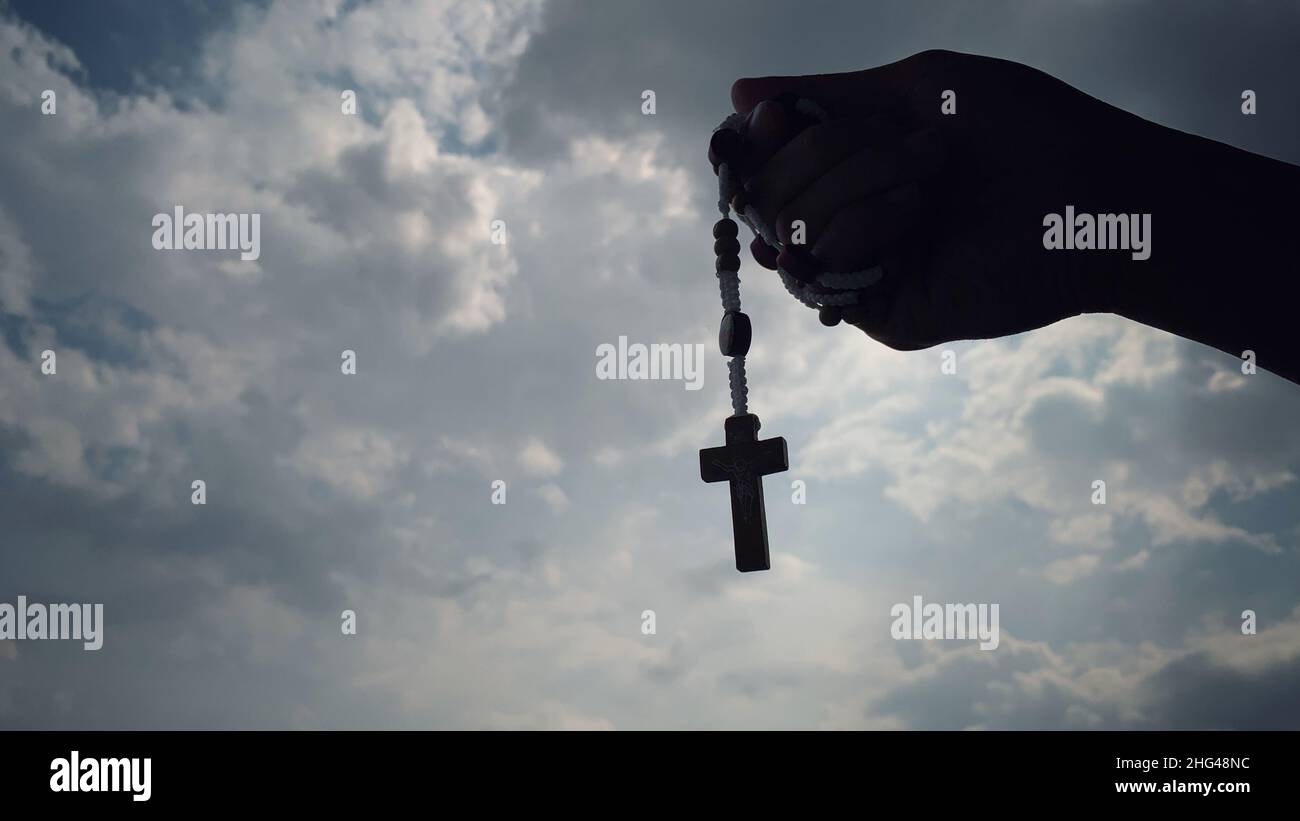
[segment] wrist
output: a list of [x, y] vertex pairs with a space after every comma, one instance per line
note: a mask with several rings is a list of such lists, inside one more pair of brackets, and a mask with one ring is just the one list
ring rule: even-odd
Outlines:
[[1152, 213], [1152, 254], [1146, 262], [1124, 265], [1115, 284], [1115, 313], [1238, 356], [1246, 349], [1257, 351], [1262, 365], [1294, 379], [1293, 346], [1289, 338], [1292, 307], [1300, 296], [1290, 259], [1291, 214], [1300, 191], [1300, 168], [1209, 140], [1153, 125], [1140, 169], [1133, 172], [1133, 183], [1126, 197]]
[[1197, 246], [1207, 230], [1205, 205], [1211, 200], [1202, 178], [1194, 179], [1187, 172], [1206, 160], [1197, 158], [1197, 147], [1187, 141], [1200, 139], [1133, 117], [1135, 127], [1123, 130], [1122, 142], [1111, 155], [1109, 173], [1098, 177], [1110, 180], [1104, 197], [1109, 213], [1127, 217], [1128, 242], [1124, 249], [1092, 255], [1093, 296], [1097, 309], [1164, 328], [1188, 297], [1204, 290], [1200, 276], [1204, 269]]

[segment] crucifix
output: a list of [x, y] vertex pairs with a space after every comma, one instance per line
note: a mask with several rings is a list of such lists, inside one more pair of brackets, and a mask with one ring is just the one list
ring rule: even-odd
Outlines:
[[716, 264], [724, 311], [719, 333], [719, 346], [728, 363], [733, 415], [725, 420], [726, 446], [700, 450], [700, 475], [705, 482], [728, 481], [730, 489], [736, 570], [743, 572], [770, 569], [770, 562], [761, 476], [789, 469], [787, 449], [784, 438], [758, 440], [759, 418], [748, 412], [745, 358], [753, 335], [749, 317], [740, 310], [738, 225], [728, 217], [728, 200], [725, 189], [720, 207], [724, 217], [714, 225]]
[[761, 424], [758, 417], [752, 414], [730, 416], [724, 423], [727, 445], [700, 450], [700, 474], [705, 482], [729, 481], [730, 487], [734, 545], [737, 571], [745, 572], [770, 569], [762, 480], [762, 476], [789, 469], [786, 441], [780, 437], [759, 441], [757, 434]]
[[[740, 572], [770, 569], [761, 476], [789, 469], [785, 439], [758, 440], [759, 418], [748, 411], [745, 360], [753, 334], [748, 316], [741, 311], [739, 288], [740, 246], [737, 223], [730, 218], [732, 210], [766, 245], [779, 250], [786, 246], [749, 200], [741, 169], [745, 168], [747, 114], [737, 113], [730, 115], [712, 134], [709, 153], [718, 177], [720, 219], [713, 228], [716, 269], [724, 312], [719, 333], [719, 346], [728, 363], [733, 415], [725, 420], [726, 446], [700, 450], [700, 474], [705, 482], [729, 481], [731, 498], [736, 565]], [[819, 310], [823, 324], [833, 325], [839, 322], [844, 307], [858, 304], [861, 292], [878, 282], [883, 274], [879, 267], [854, 272], [818, 273], [815, 284], [797, 279], [778, 263], [777, 270], [786, 289], [808, 307]], [[774, 101], [785, 109], [789, 122], [805, 127], [828, 120], [828, 114], [813, 101], [783, 94]]]

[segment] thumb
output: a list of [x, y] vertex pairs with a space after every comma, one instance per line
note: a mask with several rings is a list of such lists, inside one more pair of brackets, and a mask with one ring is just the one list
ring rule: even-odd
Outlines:
[[775, 76], [738, 79], [731, 88], [731, 98], [734, 109], [742, 113], [752, 110], [759, 102], [789, 93], [809, 99], [828, 109], [856, 108], [869, 109], [888, 108], [905, 98], [919, 71], [926, 63], [935, 64], [946, 60], [948, 53], [933, 51], [919, 53], [895, 62], [854, 72], [793, 76]]

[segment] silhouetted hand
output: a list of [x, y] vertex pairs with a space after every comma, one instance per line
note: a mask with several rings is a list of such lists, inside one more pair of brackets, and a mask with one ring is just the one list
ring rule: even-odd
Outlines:
[[[1032, 329], [1087, 311], [1114, 311], [1240, 355], [1243, 348], [1269, 345], [1272, 363], [1259, 362], [1293, 379], [1300, 375], [1289, 339], [1254, 324], [1268, 311], [1243, 303], [1225, 318], [1223, 297], [1206, 293], [1242, 259], [1236, 232], [1285, 227], [1276, 217], [1297, 194], [1297, 168], [1153, 124], [1087, 95], [1040, 71], [1010, 61], [930, 50], [882, 67], [844, 74], [737, 80], [732, 89], [733, 106], [750, 117], [747, 139], [730, 157], [745, 183], [745, 196], [788, 244], [795, 219], [806, 224], [806, 246], [787, 246], [778, 259], [787, 270], [805, 280], [821, 271], [847, 271], [882, 265], [885, 276], [860, 305], [844, 309], [843, 318], [889, 346], [911, 350], [951, 340], [995, 337]], [[1044, 218], [1067, 209], [1090, 214], [1151, 214], [1150, 259], [1134, 259], [1129, 250], [1049, 250], [1044, 247]], [[1270, 266], [1297, 267], [1282, 247], [1265, 244], [1253, 263], [1263, 288], [1287, 299], [1296, 296]], [[831, 116], [827, 122], [811, 125], [792, 111], [793, 97], [810, 98]], [[758, 240], [751, 246], [756, 262], [773, 269], [778, 253]], [[1206, 217], [1218, 205], [1232, 211], [1217, 222]]]

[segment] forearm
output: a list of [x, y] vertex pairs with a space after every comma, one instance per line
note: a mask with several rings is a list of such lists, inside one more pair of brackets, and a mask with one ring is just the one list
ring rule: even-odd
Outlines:
[[1114, 273], [1115, 312], [1131, 319], [1210, 345], [1239, 358], [1247, 350], [1254, 351], [1258, 366], [1300, 383], [1300, 345], [1294, 336], [1300, 292], [1294, 246], [1296, 205], [1300, 198], [1300, 167], [1245, 152], [1213, 141], [1156, 126], [1149, 147], [1137, 152], [1149, 169], [1134, 168], [1134, 199], [1152, 212], [1151, 259], [1144, 261], [1126, 261]]

